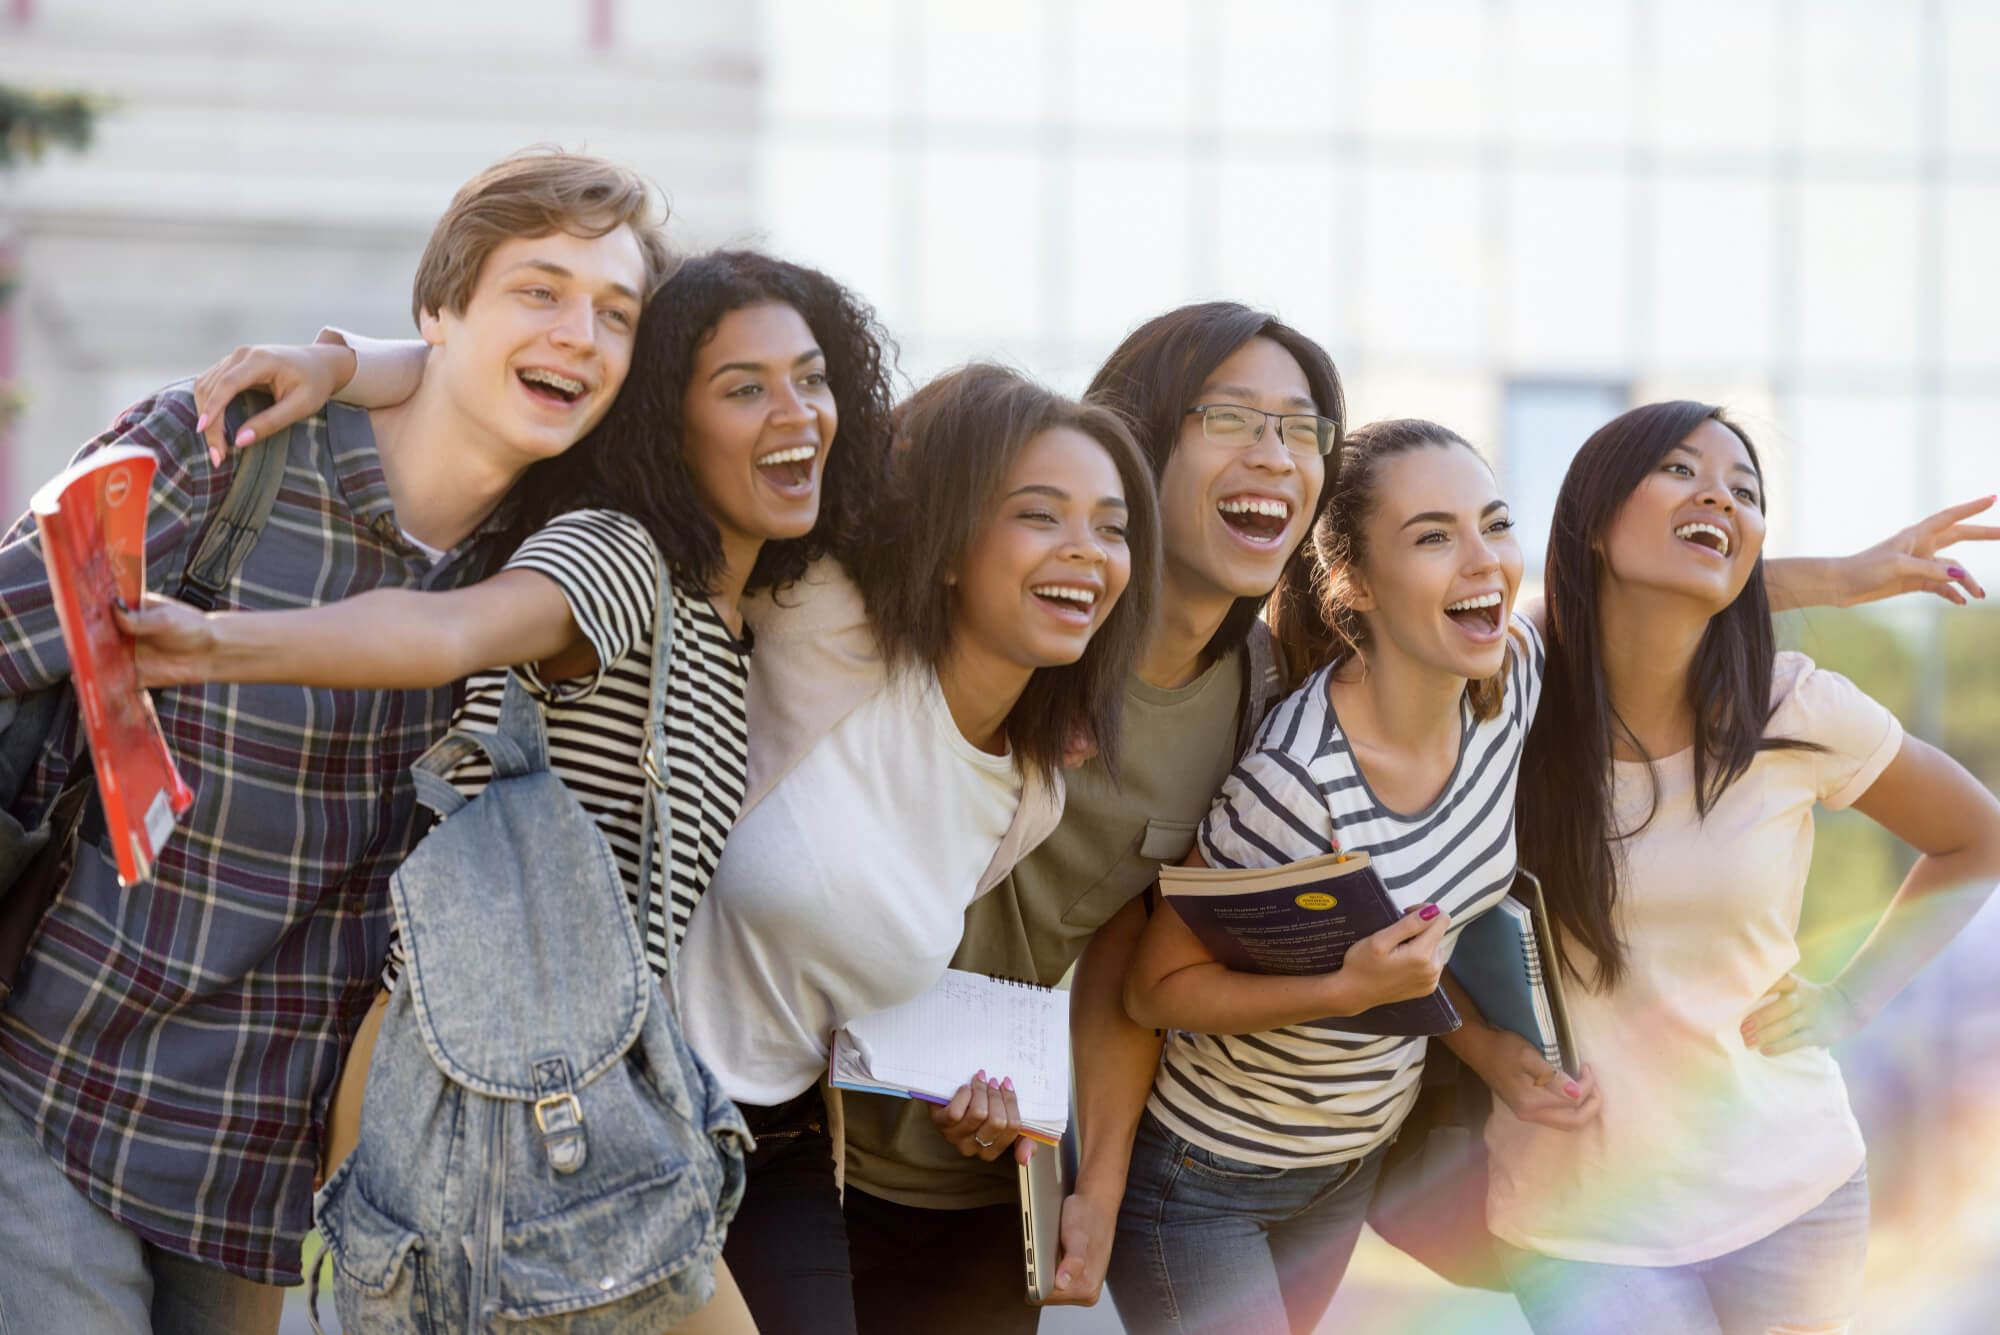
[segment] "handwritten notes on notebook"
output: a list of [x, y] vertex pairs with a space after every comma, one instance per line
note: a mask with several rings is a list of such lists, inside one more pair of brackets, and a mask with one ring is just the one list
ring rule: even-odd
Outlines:
[[906, 1003], [857, 1019], [833, 1036], [829, 1081], [837, 1087], [945, 1102], [978, 1070], [1013, 1080], [1025, 1130], [1039, 1139], [1057, 1139], [1068, 1122], [1068, 994], [949, 968], [934, 987]]

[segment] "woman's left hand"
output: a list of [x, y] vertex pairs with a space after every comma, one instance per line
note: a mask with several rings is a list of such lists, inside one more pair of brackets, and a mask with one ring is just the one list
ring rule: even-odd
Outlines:
[[1928, 592], [1962, 606], [1968, 601], [1967, 595], [1984, 599], [1985, 591], [1961, 563], [1937, 556], [1942, 549], [1964, 541], [1988, 541], [2000, 539], [2000, 528], [1962, 522], [1992, 507], [1996, 498], [1990, 496], [1944, 508], [1862, 551], [1838, 560], [1841, 606], [1852, 606], [1912, 592]]
[[1773, 985], [1740, 1026], [1745, 1046], [1759, 1049], [1764, 1055], [1775, 1056], [1803, 1047], [1830, 1047], [1858, 1030], [1863, 1020], [1847, 997], [1834, 984], [1819, 984], [1790, 972]]

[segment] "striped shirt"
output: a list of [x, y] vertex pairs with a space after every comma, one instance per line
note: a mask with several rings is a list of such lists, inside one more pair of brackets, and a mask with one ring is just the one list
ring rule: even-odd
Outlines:
[[[390, 925], [387, 879], [417, 837], [410, 764], [444, 732], [455, 699], [452, 689], [374, 691], [221, 684], [154, 691], [157, 716], [194, 798], [143, 888], [121, 890], [108, 855], [88, 847], [46, 920], [0, 1016], [0, 1090], [81, 1192], [147, 1242], [264, 1282], [298, 1282], [323, 1118], [343, 1055], [374, 995]], [[292, 427], [282, 487], [264, 532], [217, 606], [260, 609], [301, 607], [382, 587], [442, 587], [480, 575], [491, 543], [473, 541], [438, 566], [401, 539], [366, 413], [340, 404]], [[160, 460], [150, 499], [146, 553], [149, 588], [172, 591], [231, 479], [231, 468], [210, 466], [185, 382], [137, 404], [82, 453], [114, 444], [146, 445]], [[20, 693], [64, 680], [69, 672], [33, 522], [25, 519], [0, 544], [0, 693]], [[15, 809], [31, 819], [45, 808], [81, 750], [73, 715], [64, 724]]]
[[[1502, 709], [1482, 722], [1461, 702], [1461, 739], [1455, 771], [1437, 798], [1418, 813], [1396, 812], [1379, 803], [1359, 769], [1329, 699], [1330, 667], [1320, 671], [1270, 713], [1253, 750], [1233, 770], [1197, 836], [1210, 866], [1275, 867], [1342, 848], [1367, 852], [1399, 909], [1434, 903], [1452, 915], [1447, 951], [1461, 928], [1505, 894], [1515, 872], [1514, 803], [1520, 756], [1538, 702], [1544, 667], [1543, 646], [1532, 625], [1519, 618]], [[1147, 1107], [1162, 1123], [1190, 1141], [1232, 1158], [1274, 1167], [1321, 1165], [1359, 1158], [1391, 1139], [1417, 1094], [1425, 1048], [1423, 1037], [1368, 1037], [1309, 1022], [1262, 1033], [1231, 1035], [1172, 1033]]]
[[[563, 514], [537, 531], [510, 557], [505, 568], [535, 570], [559, 586], [581, 631], [596, 652], [599, 668], [590, 676], [545, 684], [530, 668], [518, 669], [543, 702], [551, 767], [607, 837], [636, 915], [640, 913], [639, 854], [646, 781], [641, 765], [650, 703], [658, 550], [642, 523], [617, 511], [594, 509]], [[656, 861], [644, 909], [646, 955], [656, 976], [667, 976], [669, 923], [676, 942], [713, 874], [723, 841], [739, 813], [745, 790], [747, 732], [745, 698], [749, 644], [735, 639], [708, 601], [674, 587], [675, 630], [666, 715], [672, 860], [671, 911], [663, 867]], [[495, 730], [508, 674], [495, 669], [473, 676], [456, 725], [471, 731]], [[449, 778], [469, 799], [483, 790], [492, 773], [482, 753], [460, 765]], [[392, 986], [402, 960], [394, 945], [383, 981]]]

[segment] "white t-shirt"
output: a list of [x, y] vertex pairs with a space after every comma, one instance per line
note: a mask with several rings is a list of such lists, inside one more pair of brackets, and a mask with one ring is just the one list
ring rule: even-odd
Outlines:
[[[1436, 904], [1453, 916], [1445, 947], [1448, 953], [1462, 927], [1502, 898], [1515, 875], [1515, 795], [1520, 756], [1540, 697], [1544, 648], [1533, 626], [1517, 617], [1511, 669], [1499, 714], [1482, 722], [1463, 701], [1459, 762], [1441, 793], [1421, 812], [1398, 812], [1379, 803], [1359, 768], [1328, 697], [1329, 668], [1320, 670], [1271, 711], [1252, 750], [1234, 769], [1198, 835], [1200, 849], [1211, 866], [1268, 868], [1341, 849], [1367, 852], [1397, 908]], [[1356, 1034], [1314, 1021], [1258, 1034], [1170, 1034], [1147, 1108], [1160, 1122], [1195, 1144], [1236, 1159], [1279, 1168], [1335, 1163], [1361, 1157], [1393, 1138], [1418, 1093], [1426, 1039]]]
[[733, 1100], [771, 1106], [800, 1094], [825, 1073], [830, 1034], [849, 1020], [911, 999], [940, 978], [961, 939], [963, 916], [1017, 811], [1023, 780], [1011, 757], [990, 755], [967, 742], [951, 717], [934, 672], [903, 673], [837, 724], [737, 824], [691, 922], [680, 958], [683, 1031]]
[[[1695, 811], [1691, 750], [1657, 761], [1658, 808], [1642, 831], [1621, 844], [1625, 862], [1617, 913], [1628, 959], [1626, 975], [1608, 996], [1572, 982], [1566, 991], [1574, 1039], [1602, 1089], [1602, 1114], [1592, 1126], [1569, 1133], [1523, 1123], [1497, 1102], [1485, 1134], [1491, 1154], [1488, 1225], [1506, 1243], [1560, 1258], [1625, 1265], [1676, 1266], [1712, 1258], [1760, 1240], [1818, 1205], [1854, 1174], [1865, 1152], [1837, 1064], [1825, 1048], [1806, 1048], [1769, 1058], [1744, 1044], [1738, 1027], [1768, 989], [1799, 962], [1796, 932], [1812, 848], [1814, 803], [1843, 808], [1865, 793], [1899, 750], [1903, 732], [1894, 717], [1843, 677], [1790, 652], [1779, 654], [1772, 679], [1776, 709], [1765, 735], [1815, 742], [1827, 749], [1763, 751], [1703, 820]], [[1617, 829], [1634, 830], [1653, 803], [1645, 765], [1618, 761], [1614, 775]]]

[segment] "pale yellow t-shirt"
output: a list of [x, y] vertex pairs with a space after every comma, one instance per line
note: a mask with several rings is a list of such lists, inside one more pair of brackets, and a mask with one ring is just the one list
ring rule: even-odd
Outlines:
[[[1488, 1226], [1503, 1242], [1563, 1259], [1665, 1267], [1710, 1259], [1763, 1238], [1818, 1205], [1855, 1173], [1865, 1154], [1838, 1066], [1827, 1049], [1810, 1047], [1769, 1058], [1743, 1044], [1739, 1026], [1766, 991], [1800, 960], [1795, 938], [1813, 842], [1812, 806], [1845, 807], [1865, 793], [1902, 745], [1902, 729], [1891, 714], [1838, 673], [1818, 669], [1802, 654], [1780, 653], [1773, 674], [1774, 713], [1765, 735], [1817, 742], [1825, 751], [1764, 751], [1703, 820], [1695, 812], [1691, 750], [1657, 761], [1658, 807], [1642, 832], [1622, 843], [1625, 865], [1617, 917], [1628, 949], [1627, 974], [1608, 996], [1572, 982], [1566, 990], [1576, 1045], [1602, 1086], [1603, 1112], [1595, 1125], [1571, 1133], [1523, 1123], [1497, 1102], [1485, 1133], [1492, 1159]], [[1643, 763], [1615, 763], [1617, 829], [1637, 828], [1654, 798]]]

